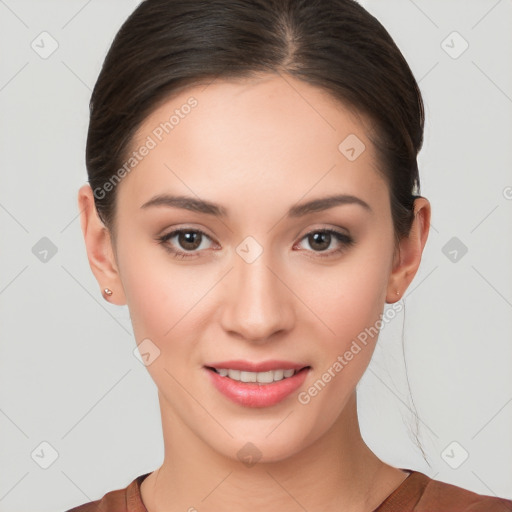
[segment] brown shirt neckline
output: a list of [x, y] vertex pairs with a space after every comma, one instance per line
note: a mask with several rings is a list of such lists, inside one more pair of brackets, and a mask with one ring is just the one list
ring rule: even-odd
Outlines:
[[[427, 476], [419, 472], [411, 470], [403, 470], [410, 473], [403, 481], [373, 512], [398, 512], [396, 505], [404, 502], [404, 500], [410, 500], [420, 496], [429, 479]], [[148, 512], [142, 500], [140, 490], [141, 482], [151, 473], [147, 473], [138, 477], [128, 485], [126, 494], [127, 502], [127, 512]]]
[[[395, 490], [372, 512], [512, 512], [512, 500], [485, 495], [481, 495], [457, 486], [435, 480], [420, 472], [409, 469], [400, 468], [409, 474]], [[140, 489], [141, 484], [150, 473], [146, 473], [137, 477], [125, 488], [112, 491], [104, 495], [101, 499], [75, 507], [66, 512], [148, 512], [142, 500]]]
[[[416, 471], [403, 469], [410, 473], [402, 482], [373, 512], [396, 512], [403, 509], [396, 508], [396, 506], [420, 497], [424, 488], [430, 479], [422, 473]], [[142, 500], [140, 489], [141, 483], [151, 473], [147, 473], [138, 477], [130, 483], [126, 490], [127, 504], [127, 512], [148, 512]]]

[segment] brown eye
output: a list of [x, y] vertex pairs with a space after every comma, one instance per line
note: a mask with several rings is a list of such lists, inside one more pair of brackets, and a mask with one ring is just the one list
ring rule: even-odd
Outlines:
[[200, 230], [186, 228], [175, 230], [156, 239], [164, 246], [164, 248], [168, 251], [178, 257], [184, 258], [197, 256], [201, 249], [205, 249], [206, 248], [201, 246], [205, 240], [210, 240], [210, 237]]
[[193, 251], [199, 247], [202, 239], [202, 234], [198, 232], [192, 231], [181, 231], [177, 236], [177, 240], [180, 247], [186, 250]]
[[[327, 257], [343, 251], [347, 248], [355, 243], [352, 237], [331, 229], [318, 229], [320, 230], [315, 230], [308, 233], [303, 237], [301, 241], [306, 240], [313, 253], [318, 253], [317, 256], [322, 257]], [[338, 247], [330, 250], [328, 250], [331, 246], [333, 242], [337, 242]]]
[[331, 234], [327, 232], [317, 232], [308, 235], [308, 241], [311, 247], [315, 250], [322, 251], [326, 250], [330, 246], [331, 240]]

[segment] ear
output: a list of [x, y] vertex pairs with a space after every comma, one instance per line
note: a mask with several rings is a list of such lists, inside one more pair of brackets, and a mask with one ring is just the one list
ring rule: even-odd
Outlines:
[[400, 242], [396, 250], [393, 264], [393, 268], [389, 278], [387, 291], [386, 302], [389, 304], [396, 302], [403, 296], [406, 290], [413, 279], [419, 267], [423, 250], [427, 240], [430, 227], [431, 208], [429, 202], [426, 198], [420, 197], [415, 199], [414, 206], [414, 217], [409, 236], [403, 238]]
[[[90, 267], [100, 287], [101, 293], [104, 298], [110, 302], [119, 305], [125, 305], [126, 301], [114, 253], [110, 232], [99, 217], [94, 202], [94, 198], [92, 190], [88, 183], [79, 189], [78, 196], [78, 205], [80, 213], [80, 217], [81, 227], [86, 247]], [[113, 293], [109, 296], [104, 293], [104, 288], [109, 288]]]

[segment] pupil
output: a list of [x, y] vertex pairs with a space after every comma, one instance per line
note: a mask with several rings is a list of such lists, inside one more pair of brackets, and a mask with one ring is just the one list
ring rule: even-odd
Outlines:
[[[179, 242], [181, 246], [185, 249], [189, 250], [193, 250], [200, 246], [200, 234], [193, 232], [182, 232], [179, 236]], [[197, 237], [199, 241], [195, 240], [195, 242], [193, 238]]]
[[[320, 250], [324, 250], [329, 247], [331, 238], [331, 233], [319, 232], [312, 235], [310, 235], [310, 245], [314, 248], [315, 248], [315, 244], [319, 244], [321, 246], [316, 248]], [[311, 243], [311, 240], [313, 240], [313, 243]]]

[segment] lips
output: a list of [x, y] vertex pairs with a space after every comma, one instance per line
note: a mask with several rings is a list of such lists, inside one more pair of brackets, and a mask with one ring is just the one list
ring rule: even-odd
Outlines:
[[[288, 361], [276, 360], [260, 362], [259, 363], [240, 360], [209, 363], [203, 367], [210, 381], [218, 391], [233, 402], [239, 405], [252, 408], [259, 407], [268, 407], [276, 405], [295, 392], [303, 385], [311, 366]], [[278, 370], [294, 372], [291, 376], [272, 382], [243, 382], [219, 374], [218, 369], [240, 372], [250, 372], [254, 375], [272, 371], [282, 374]]]
[[265, 371], [284, 369], [282, 370], [292, 369], [297, 371], [310, 366], [306, 364], [281, 360], [271, 360], [260, 362], [254, 362], [243, 360], [231, 360], [229, 361], [224, 361], [209, 363], [204, 366], [209, 369], [229, 369], [252, 372], [267, 372]]

